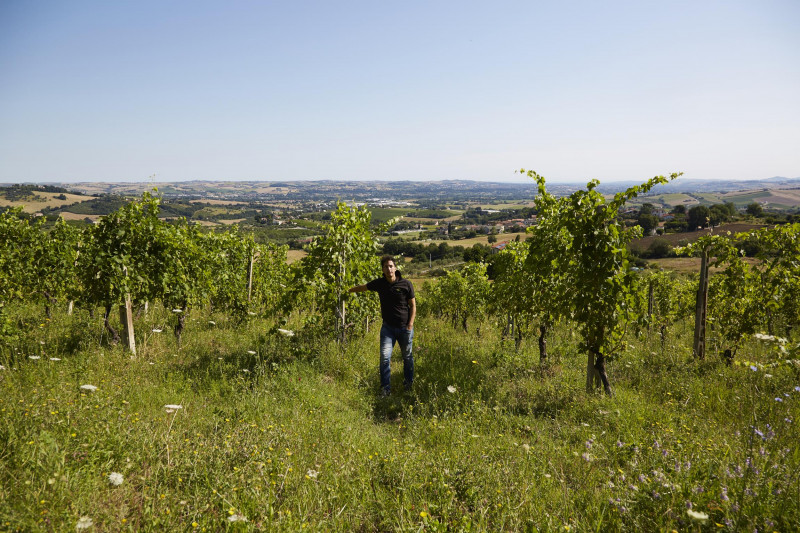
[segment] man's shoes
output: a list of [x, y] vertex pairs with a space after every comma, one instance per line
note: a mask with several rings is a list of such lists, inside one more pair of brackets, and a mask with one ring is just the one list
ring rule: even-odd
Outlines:
[[385, 398], [389, 397], [391, 392], [390, 389], [386, 388], [382, 388], [379, 394], [379, 395], [381, 398]]

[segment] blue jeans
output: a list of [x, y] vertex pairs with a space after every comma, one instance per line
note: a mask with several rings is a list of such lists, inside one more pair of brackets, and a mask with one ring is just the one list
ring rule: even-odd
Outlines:
[[387, 393], [390, 389], [390, 365], [392, 352], [395, 342], [399, 343], [403, 359], [404, 383], [406, 388], [410, 388], [413, 382], [414, 374], [414, 362], [412, 353], [413, 335], [413, 329], [410, 331], [403, 327], [395, 327], [383, 323], [380, 332], [380, 364], [379, 368], [381, 387]]

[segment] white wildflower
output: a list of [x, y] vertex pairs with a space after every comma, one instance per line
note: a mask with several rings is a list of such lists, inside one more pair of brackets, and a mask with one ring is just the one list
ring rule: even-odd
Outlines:
[[250, 316], [256, 316], [256, 313], [255, 312], [249, 311], [248, 314]]
[[522, 445], [522, 447], [525, 451], [527, 453], [531, 452], [530, 451], [530, 445], [526, 443]]
[[448, 392], [451, 393], [455, 393], [457, 390], [455, 386], [451, 385], [447, 387]]
[[229, 516], [228, 516], [227, 520], [232, 523], [235, 522], [248, 522], [248, 520], [245, 516], [237, 514], [233, 514]]
[[182, 405], [176, 404], [168, 404], [164, 406], [165, 409], [168, 414], [174, 413], [175, 411], [183, 408]]
[[52, 357], [48, 359], [50, 359], [50, 361], [59, 361], [62, 359], [58, 358]]
[[124, 482], [124, 478], [122, 474], [117, 472], [113, 472], [109, 474], [108, 479], [111, 485], [118, 486], [120, 485]]
[[92, 391], [92, 392], [96, 391], [98, 387], [95, 386], [90, 384], [80, 385], [80, 389], [85, 390]]
[[210, 325], [216, 325], [216, 322], [212, 320], [209, 320], [208, 323]]
[[762, 333], [757, 333], [753, 335], [756, 339], [764, 341], [771, 341], [775, 340], [775, 337], [771, 335], [761, 334]]
[[256, 353], [255, 351], [249, 350], [246, 352], [251, 355], [255, 355]]
[[155, 333], [161, 333], [162, 331], [162, 329], [152, 329], [152, 332]]
[[175, 308], [171, 310], [173, 311], [171, 312], [176, 313], [182, 313], [183, 311], [184, 310], [179, 308]]
[[6, 370], [6, 367], [4, 365], [0, 365], [0, 371], [5, 370]]
[[296, 334], [291, 330], [283, 329], [279, 327], [277, 331], [281, 334], [285, 336], [290, 337], [294, 336]]
[[84, 530], [92, 527], [93, 525], [93, 521], [90, 517], [82, 516], [78, 521], [76, 525], [76, 530]]
[[708, 514], [702, 512], [696, 511], [690, 509], [688, 510], [687, 511], [687, 515], [694, 520], [702, 521], [702, 522], [706, 521], [709, 517]]
[[315, 470], [311, 469], [309, 469], [306, 474], [308, 478], [313, 479], [317, 479], [319, 472]]
[[40, 356], [29, 356], [29, 359], [34, 360], [39, 360], [40, 358]]

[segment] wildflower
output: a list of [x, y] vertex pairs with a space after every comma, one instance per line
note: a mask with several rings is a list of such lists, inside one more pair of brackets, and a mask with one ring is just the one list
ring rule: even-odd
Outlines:
[[58, 358], [52, 357], [49, 359], [52, 361], [59, 361], [62, 359]]
[[282, 335], [289, 337], [293, 337], [295, 335], [294, 331], [280, 328], [277, 331]]
[[4, 365], [0, 365], [0, 371], [5, 370], [6, 370], [5, 366]]
[[152, 332], [155, 333], [160, 333], [163, 331], [160, 329], [152, 329]]
[[173, 413], [177, 410], [182, 409], [182, 405], [174, 404], [168, 404], [164, 406], [164, 407], [167, 413], [169, 414]]
[[115, 486], [118, 486], [122, 484], [124, 480], [124, 478], [122, 474], [117, 472], [113, 472], [109, 474], [108, 478], [110, 483]]
[[476, 360], [472, 360], [472, 362], [471, 360], [472, 364], [476, 364], [479, 362]]
[[755, 434], [764, 440], [765, 440], [765, 438], [763, 432], [756, 428], [754, 428], [754, 430]]
[[777, 397], [776, 396], [775, 401], [779, 402], [783, 402], [783, 399], [781, 397]]
[[585, 446], [587, 450], [591, 449], [593, 441], [590, 439], [585, 442]]
[[210, 325], [216, 325], [216, 322], [212, 320], [209, 320], [208, 323]]
[[29, 359], [34, 360], [39, 360], [40, 358], [40, 356], [29, 356]]
[[754, 372], [758, 370], [758, 368], [754, 365], [750, 365], [749, 369], [750, 368], [753, 372], [754, 370]]
[[315, 470], [311, 469], [309, 469], [306, 474], [308, 478], [313, 479], [317, 479], [319, 472]]
[[76, 525], [76, 530], [82, 530], [90, 528], [93, 526], [93, 521], [90, 517], [82, 516], [78, 521]]
[[182, 313], [183, 311], [183, 310], [179, 308], [175, 308], [171, 310], [173, 311], [171, 312], [176, 313]]
[[720, 499], [723, 501], [729, 501], [729, 498], [727, 493], [728, 491], [727, 487], [723, 487], [722, 486]]
[[696, 511], [689, 509], [687, 512], [688, 516], [694, 520], [697, 520], [703, 522], [707, 520], [708, 518], [708, 514], [702, 512]]
[[795, 392], [800, 392], [800, 386], [795, 386], [794, 389]]
[[618, 448], [622, 448], [624, 445], [624, 443], [618, 440], [616, 443], [616, 445]]
[[660, 493], [656, 492], [657, 491], [652, 491], [652, 495], [653, 499], [658, 500], [662, 497], [661, 496]]
[[421, 511], [420, 513], [420, 517], [424, 519], [425, 518], [428, 516], [428, 513], [424, 511]]
[[255, 355], [256, 353], [255, 351], [249, 350], [246, 352], [251, 355]]
[[451, 385], [450, 384], [447, 388], [448, 392], [451, 393], [455, 393], [457, 390], [455, 386]]
[[80, 389], [85, 390], [92, 391], [92, 392], [96, 391], [98, 387], [95, 386], [90, 384], [80, 385]]
[[248, 520], [245, 516], [238, 514], [233, 514], [229, 516], [228, 516], [227, 520], [232, 523], [237, 522], [248, 522]]
[[590, 453], [584, 452], [581, 457], [587, 462], [591, 462], [592, 460]]

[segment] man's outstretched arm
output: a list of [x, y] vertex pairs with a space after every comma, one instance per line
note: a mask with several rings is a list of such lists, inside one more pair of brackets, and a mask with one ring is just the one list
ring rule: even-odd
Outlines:
[[353, 293], [360, 292], [364, 292], [368, 290], [366, 284], [362, 285], [355, 286], [349, 289], [348, 292]]

